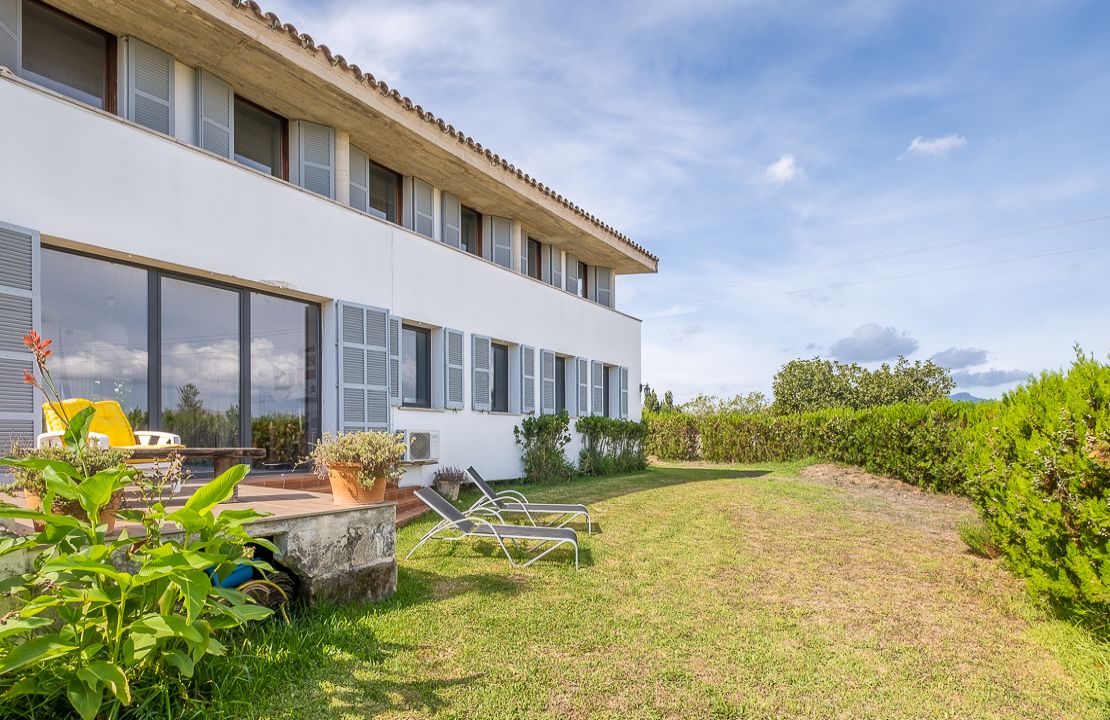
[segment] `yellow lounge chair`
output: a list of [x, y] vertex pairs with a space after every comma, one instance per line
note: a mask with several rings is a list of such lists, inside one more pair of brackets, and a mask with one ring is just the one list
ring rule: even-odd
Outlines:
[[[92, 401], [81, 398], [62, 400], [61, 409], [69, 419], [87, 407], [95, 407], [95, 413], [90, 424], [90, 439], [104, 448], [136, 449], [150, 447], [158, 447], [168, 451], [184, 447], [179, 435], [167, 432], [134, 430], [118, 402], [111, 400]], [[46, 403], [42, 407], [45, 425], [48, 430], [37, 437], [36, 447], [61, 446], [66, 424], [54, 403]]]

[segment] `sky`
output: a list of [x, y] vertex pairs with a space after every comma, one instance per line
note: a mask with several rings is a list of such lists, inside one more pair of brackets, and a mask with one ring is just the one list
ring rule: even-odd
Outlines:
[[961, 391], [996, 398], [1035, 372], [1068, 366], [1077, 345], [1105, 359], [1110, 348], [1110, 85], [1110, 4], [1099, 0], [900, 1], [615, 0], [592, 2], [382, 2], [363, 0], [265, 0], [263, 5], [659, 255], [659, 274], [618, 278], [617, 308], [643, 320], [642, 380], [682, 401], [700, 392], [724, 396], [770, 389], [775, 371], [791, 359], [817, 356], [873, 366], [901, 355], [950, 367]]

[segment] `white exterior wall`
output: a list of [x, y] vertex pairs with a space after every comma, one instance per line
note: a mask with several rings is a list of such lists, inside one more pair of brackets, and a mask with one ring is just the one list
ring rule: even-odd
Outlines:
[[[512, 430], [522, 417], [471, 411], [471, 334], [477, 334], [537, 348], [537, 399], [539, 394], [538, 350], [543, 349], [629, 367], [629, 416], [639, 419], [640, 323], [635, 319], [246, 168], [17, 81], [0, 76], [0, 159], [0, 221], [38, 230], [44, 242], [76, 243], [202, 275], [209, 273], [253, 283], [283, 282], [297, 292], [323, 299], [322, 429], [334, 432], [338, 414], [334, 303], [338, 300], [385, 308], [406, 320], [465, 331], [465, 408], [460, 411], [394, 409], [394, 428], [441, 431], [441, 462], [465, 467], [472, 464], [493, 479], [520, 476], [520, 461]], [[430, 482], [431, 468], [413, 470], [405, 482]], [[577, 458], [576, 444], [567, 455]]]

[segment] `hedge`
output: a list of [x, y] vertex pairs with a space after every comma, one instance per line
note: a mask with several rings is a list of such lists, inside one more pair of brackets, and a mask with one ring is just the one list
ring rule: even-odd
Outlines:
[[770, 415], [713, 414], [699, 417], [677, 413], [647, 415], [646, 453], [662, 459], [741, 463], [800, 460], [813, 457], [855, 465], [923, 487], [941, 491], [960, 491], [968, 480], [963, 455], [969, 439], [968, 429], [988, 406], [942, 400], [928, 405], [901, 404], [862, 410], [830, 410], [794, 415]]

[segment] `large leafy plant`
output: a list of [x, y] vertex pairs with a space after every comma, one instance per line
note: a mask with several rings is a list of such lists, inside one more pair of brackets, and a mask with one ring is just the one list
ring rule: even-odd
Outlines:
[[525, 477], [529, 480], [550, 479], [567, 479], [573, 475], [574, 467], [566, 460], [565, 449], [570, 442], [569, 415], [565, 411], [557, 414], [525, 417], [519, 426], [514, 427], [514, 436], [522, 451], [522, 459]]
[[[99, 515], [115, 495], [132, 483], [137, 472], [123, 464], [90, 473], [86, 452], [92, 408], [66, 419], [65, 446], [75, 450], [74, 460], [3, 457], [0, 465], [42, 474], [42, 511], [0, 503], [0, 519], [30, 520], [43, 529], [26, 536], [0, 539], [0, 557], [21, 553], [34, 555], [31, 571], [0, 581], [0, 592], [17, 606], [0, 620], [0, 708], [3, 715], [65, 716], [74, 711], [82, 718], [117, 717], [122, 709], [136, 704], [169, 716], [185, 695], [196, 664], [226, 651], [216, 635], [271, 614], [271, 610], [253, 604], [239, 591], [214, 587], [209, 573], [225, 576], [238, 564], [247, 563], [266, 573], [270, 567], [250, 556], [253, 545], [275, 549], [265, 540], [251, 538], [242, 526], [261, 515], [249, 509], [213, 513], [216, 506], [229, 498], [248, 468], [237, 466], [198, 489], [181, 508], [171, 512], [159, 502], [145, 510], [121, 511], [120, 516], [143, 525], [144, 535], [131, 537], [126, 530], [111, 539]], [[44, 351], [49, 343], [32, 334], [27, 337], [51, 390]], [[71, 515], [52, 512], [58, 498], [76, 504], [84, 512]], [[165, 534], [170, 522], [175, 534]]]
[[332, 436], [326, 432], [313, 448], [310, 458], [318, 475], [326, 475], [328, 466], [339, 464], [354, 464], [360, 466], [359, 480], [368, 487], [378, 478], [384, 478], [392, 484], [399, 479], [406, 448], [402, 434], [377, 431], [355, 431]]

